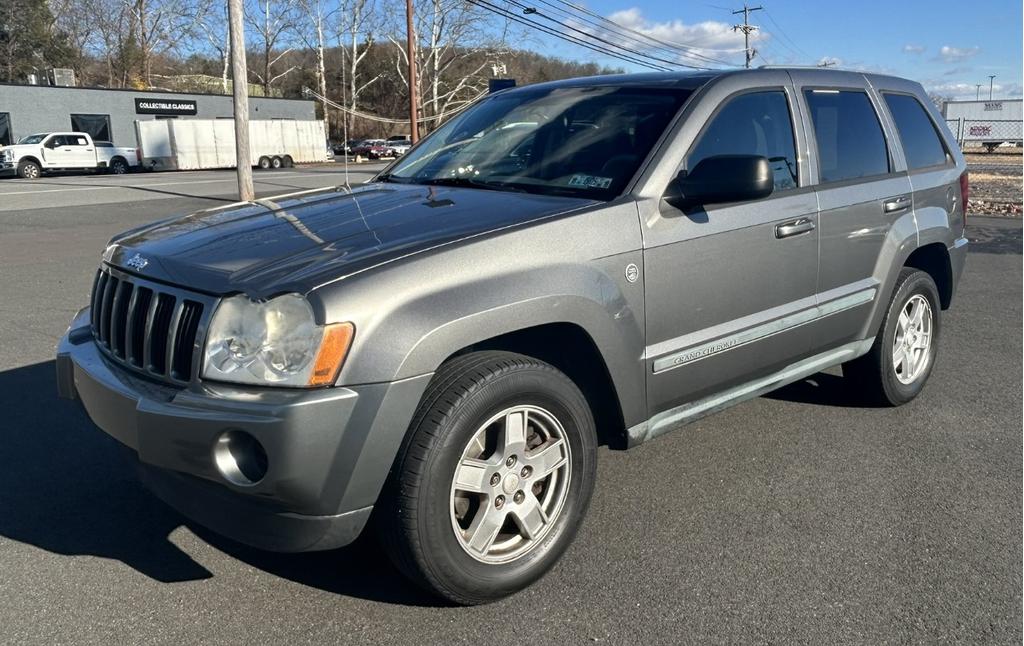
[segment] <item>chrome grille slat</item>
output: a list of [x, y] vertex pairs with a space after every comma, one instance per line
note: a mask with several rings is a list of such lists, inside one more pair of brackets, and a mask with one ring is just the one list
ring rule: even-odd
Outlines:
[[124, 358], [124, 354], [126, 315], [127, 306], [133, 286], [130, 282], [121, 280], [114, 291], [110, 320], [110, 347], [113, 354], [119, 358]]
[[153, 328], [157, 308], [160, 299], [158, 294], [153, 293], [150, 299], [150, 303], [146, 317], [144, 332], [143, 350], [141, 358], [142, 368], [148, 372], [152, 370], [152, 364], [150, 359], [152, 350]]
[[173, 378], [176, 378], [174, 374], [174, 352], [179, 332], [179, 323], [181, 319], [184, 308], [184, 300], [178, 299], [175, 303], [173, 311], [168, 327], [168, 332], [165, 353], [165, 359], [164, 364], [165, 368], [165, 372]]
[[201, 346], [207, 323], [216, 302], [216, 298], [145, 280], [113, 267], [103, 265], [93, 282], [91, 324], [98, 347], [111, 359], [160, 380], [180, 384], [197, 381], [199, 366], [196, 349]]
[[105, 283], [101, 304], [100, 321], [98, 340], [105, 346], [109, 346], [110, 334], [110, 322], [113, 297], [113, 293], [116, 288], [118, 283], [118, 279], [111, 276]]

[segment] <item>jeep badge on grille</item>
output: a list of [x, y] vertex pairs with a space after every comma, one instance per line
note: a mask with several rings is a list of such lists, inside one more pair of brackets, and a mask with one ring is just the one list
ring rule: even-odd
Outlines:
[[126, 267], [141, 271], [144, 268], [148, 265], [148, 260], [140, 255], [137, 253], [130, 258], [124, 263]]

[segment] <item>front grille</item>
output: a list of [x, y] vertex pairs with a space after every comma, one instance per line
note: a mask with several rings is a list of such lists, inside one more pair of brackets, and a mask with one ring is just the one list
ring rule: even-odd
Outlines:
[[150, 375], [170, 382], [187, 383], [195, 377], [198, 366], [198, 343], [213, 303], [208, 297], [143, 280], [110, 267], [102, 267], [95, 277], [91, 301], [91, 325], [95, 340], [108, 356], [118, 362]]

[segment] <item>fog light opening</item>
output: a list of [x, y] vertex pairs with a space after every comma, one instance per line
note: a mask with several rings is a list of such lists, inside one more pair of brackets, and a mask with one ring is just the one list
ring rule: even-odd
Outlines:
[[218, 470], [223, 477], [231, 483], [240, 486], [252, 486], [258, 484], [265, 476], [268, 466], [268, 459], [265, 451], [261, 444], [251, 435], [245, 432], [236, 430], [229, 430], [220, 435], [214, 447], [214, 459]]

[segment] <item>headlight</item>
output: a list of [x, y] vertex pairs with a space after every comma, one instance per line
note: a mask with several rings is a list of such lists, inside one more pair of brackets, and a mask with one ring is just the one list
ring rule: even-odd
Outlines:
[[351, 342], [354, 330], [352, 323], [341, 323], [323, 326], [316, 325], [311, 307], [303, 297], [297, 294], [287, 294], [263, 303], [255, 302], [245, 296], [236, 296], [223, 300], [212, 318], [207, 335], [202, 374], [204, 378], [237, 383], [299, 387], [330, 385], [335, 381]]

